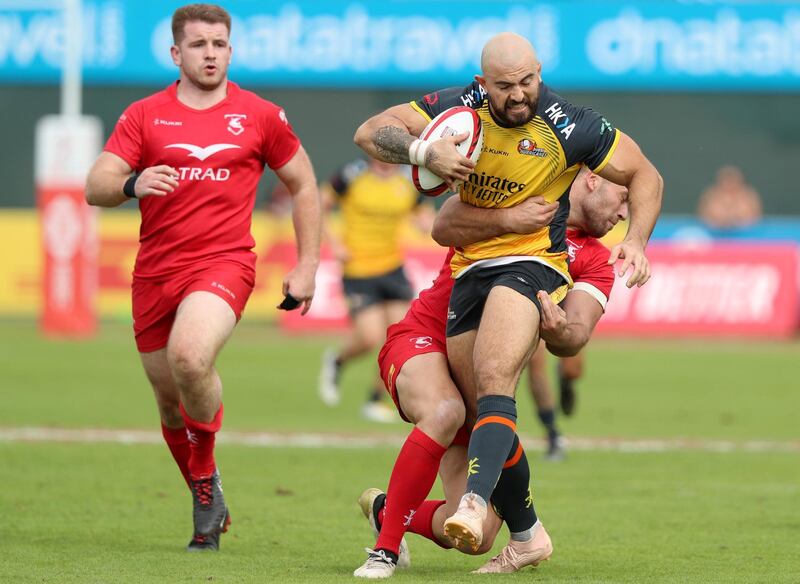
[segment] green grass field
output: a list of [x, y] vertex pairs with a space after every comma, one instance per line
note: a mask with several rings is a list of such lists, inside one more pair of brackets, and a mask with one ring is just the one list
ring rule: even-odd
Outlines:
[[[798, 343], [596, 341], [591, 346], [576, 419], [562, 420], [562, 428], [570, 437], [661, 441], [662, 451], [573, 450], [563, 464], [543, 463], [535, 449], [529, 449], [536, 506], [555, 543], [554, 557], [539, 568], [508, 576], [468, 576], [486, 560], [445, 551], [411, 535], [412, 569], [395, 574], [397, 582], [461, 582], [475, 578], [551, 582], [800, 582], [800, 394], [797, 390], [800, 350]], [[0, 500], [5, 519], [0, 528], [0, 582], [353, 582], [352, 570], [364, 560], [363, 548], [374, 543], [354, 500], [366, 486], [385, 487], [397, 448], [257, 448], [225, 442], [217, 450], [234, 523], [218, 554], [190, 555], [182, 551], [191, 531], [190, 502], [166, 448], [158, 444], [80, 443], [0, 441], [0, 464], [4, 470]], [[41, 340], [30, 322], [2, 322], [0, 330], [0, 428], [42, 427], [158, 430], [154, 405], [126, 325], [106, 325], [97, 340], [73, 343]], [[409, 428], [401, 423], [380, 427], [361, 420], [357, 410], [372, 373], [369, 359], [344, 374], [345, 399], [339, 408], [327, 409], [316, 398], [317, 363], [322, 350], [333, 338], [285, 338], [266, 325], [243, 323], [218, 363], [226, 385], [226, 430], [401, 437]], [[520, 432], [531, 438], [540, 434], [526, 391], [520, 388]], [[757, 441], [767, 442], [762, 452], [751, 449]]]

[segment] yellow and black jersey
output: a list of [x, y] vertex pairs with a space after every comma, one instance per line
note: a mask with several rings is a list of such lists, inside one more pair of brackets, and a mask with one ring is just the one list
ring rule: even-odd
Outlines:
[[343, 167], [330, 179], [329, 184], [337, 195], [343, 223], [343, 242], [350, 256], [343, 269], [344, 275], [351, 278], [365, 278], [385, 274], [399, 268], [403, 262], [399, 239], [400, 228], [423, 198], [413, 185], [408, 172], [398, 172], [387, 177], [381, 176], [371, 171], [366, 161], [358, 160]]
[[476, 81], [464, 88], [449, 88], [428, 95], [410, 104], [429, 120], [445, 110], [455, 106], [467, 106], [476, 110], [482, 121], [484, 136], [482, 152], [473, 173], [460, 188], [461, 201], [480, 207], [492, 208], [513, 206], [530, 197], [542, 195], [548, 202], [559, 201], [559, 209], [550, 225], [532, 234], [506, 234], [457, 249], [451, 263], [453, 274], [456, 278], [475, 264], [497, 265], [531, 259], [544, 263], [557, 270], [571, 283], [567, 267], [566, 225], [569, 209], [569, 189], [582, 164], [596, 172], [600, 171], [612, 156], [619, 140], [619, 134], [604, 117], [589, 108], [574, 106], [541, 83], [539, 89], [539, 99], [535, 117], [527, 124], [517, 127], [505, 127], [497, 122], [490, 111], [486, 91]]

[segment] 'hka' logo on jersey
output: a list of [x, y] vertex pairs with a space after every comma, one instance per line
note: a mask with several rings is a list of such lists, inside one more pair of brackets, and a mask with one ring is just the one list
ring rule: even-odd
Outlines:
[[560, 105], [556, 102], [544, 111], [554, 125], [567, 140], [575, 128], [575, 123], [570, 121], [570, 119], [562, 110]]
[[[226, 168], [178, 167], [179, 176], [179, 180], [200, 180], [227, 181], [230, 176], [230, 170]], [[204, 147], [186, 143], [177, 143], [164, 146], [167, 148], [173, 148], [182, 149], [188, 151], [188, 156], [203, 161], [219, 152], [230, 149], [240, 149], [241, 147], [237, 145], [224, 143], [214, 144]]]

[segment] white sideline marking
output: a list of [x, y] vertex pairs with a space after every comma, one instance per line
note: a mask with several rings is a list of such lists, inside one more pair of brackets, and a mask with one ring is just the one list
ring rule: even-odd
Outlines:
[[[731, 452], [800, 452], [800, 441], [744, 441], [689, 439], [628, 439], [601, 437], [597, 438], [571, 438], [567, 440], [567, 449], [575, 451], [609, 451], [631, 453], [646, 452], [700, 451], [724, 453]], [[398, 449], [404, 441], [407, 435], [395, 434], [384, 434], [296, 433], [254, 432], [220, 432], [217, 438], [219, 443], [261, 447], [337, 448], [362, 449], [393, 447]], [[67, 429], [36, 427], [21, 427], [17, 428], [0, 428], [0, 442], [116, 443], [123, 444], [160, 444], [164, 440], [159, 432], [146, 430], [93, 429]], [[541, 450], [544, 446], [543, 440], [523, 437], [523, 443], [528, 448]]]

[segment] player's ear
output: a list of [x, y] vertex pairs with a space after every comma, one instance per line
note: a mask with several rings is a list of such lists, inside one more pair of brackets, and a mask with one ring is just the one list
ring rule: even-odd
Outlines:
[[179, 67], [181, 66], [181, 56], [179, 47], [176, 45], [172, 45], [170, 49], [170, 53], [174, 64]]
[[474, 80], [478, 82], [485, 90], [486, 87], [486, 78], [480, 75], [474, 75]]
[[599, 176], [587, 169], [585, 178], [587, 186], [590, 192], [594, 192], [597, 189], [599, 181]]

